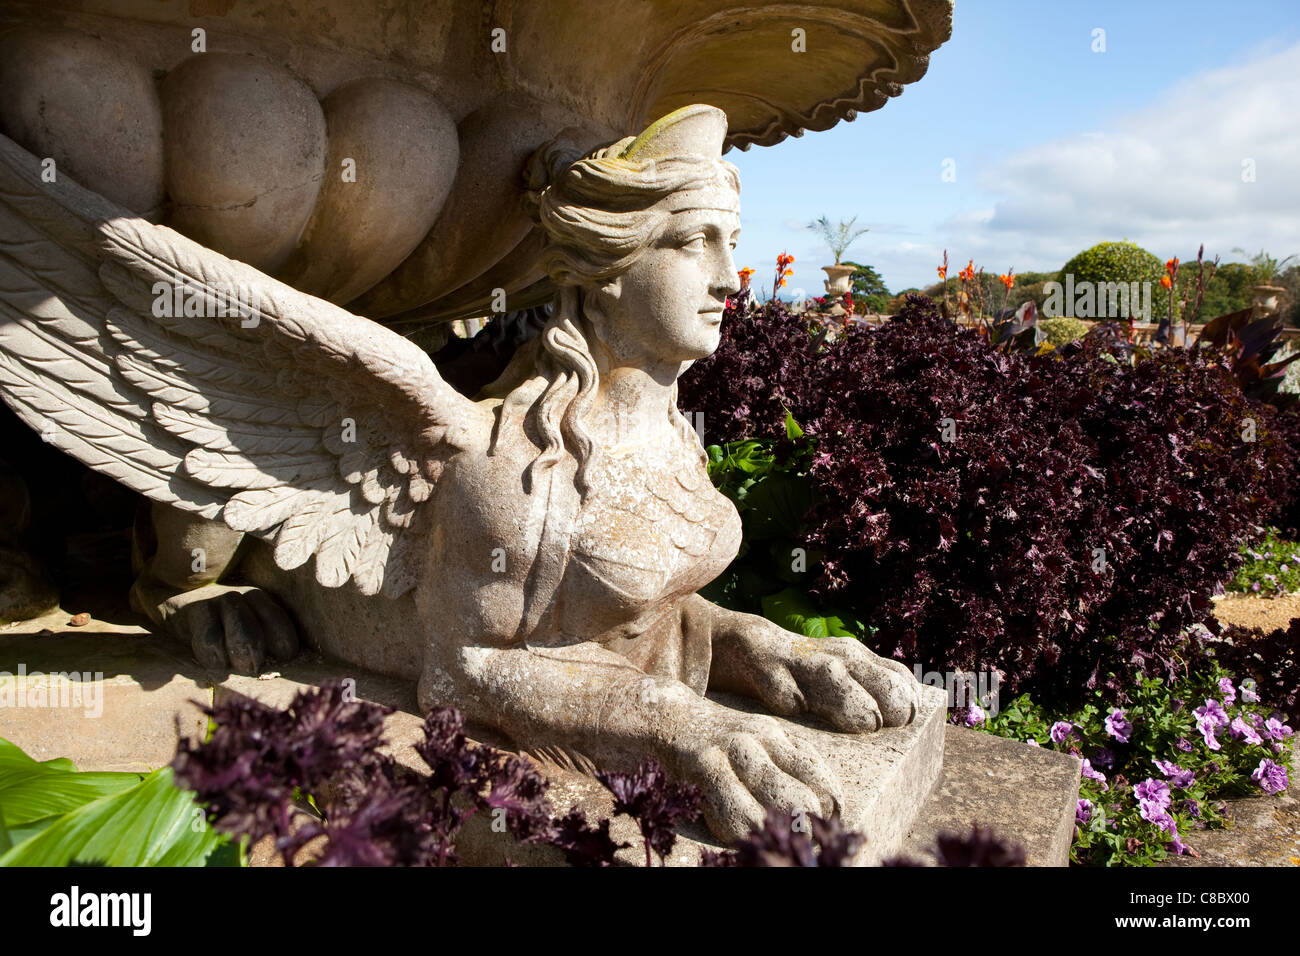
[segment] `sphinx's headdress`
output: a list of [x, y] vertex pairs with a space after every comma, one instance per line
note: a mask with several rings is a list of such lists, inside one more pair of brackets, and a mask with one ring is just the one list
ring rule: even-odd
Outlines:
[[[543, 220], [546, 207], [553, 211], [560, 204], [587, 203], [615, 214], [640, 210], [662, 202], [667, 211], [695, 208], [733, 208], [740, 181], [735, 167], [721, 159], [727, 128], [726, 113], [712, 105], [696, 104], [677, 109], [651, 124], [639, 136], [627, 137], [583, 157], [565, 132], [532, 155], [526, 171], [528, 204], [535, 217]], [[700, 166], [711, 169], [701, 179]]]

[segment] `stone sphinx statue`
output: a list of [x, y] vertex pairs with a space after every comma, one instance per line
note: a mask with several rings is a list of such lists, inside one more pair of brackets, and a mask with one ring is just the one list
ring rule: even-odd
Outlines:
[[[831, 814], [842, 801], [841, 784], [816, 754], [797, 748], [773, 718], [714, 703], [705, 691], [722, 690], [752, 698], [773, 715], [814, 715], [843, 733], [907, 724], [918, 713], [919, 685], [907, 669], [848, 639], [807, 640], [758, 617], [717, 607], [695, 593], [729, 564], [741, 538], [737, 511], [709, 484], [701, 442], [675, 406], [677, 377], [717, 347], [725, 300], [740, 288], [731, 252], [739, 230], [739, 175], [721, 156], [728, 120], [717, 107], [694, 105], [675, 110], [636, 135], [585, 155], [557, 138], [528, 162], [528, 205], [544, 233], [544, 265], [557, 290], [548, 324], [477, 401], [445, 384], [426, 353], [398, 334], [139, 217], [70, 181], [43, 182], [40, 159], [0, 136], [0, 394], [24, 421], [61, 449], [158, 503], [245, 534], [251, 578], [298, 613], [305, 636], [335, 658], [418, 679], [421, 707], [450, 703], [524, 750], [587, 766], [628, 766], [648, 754], [704, 791], [707, 822], [721, 838], [740, 835], [772, 805]], [[261, 590], [247, 599], [218, 602], [221, 615], [246, 625], [194, 631], [195, 654], [219, 664], [292, 655], [293, 629]]]

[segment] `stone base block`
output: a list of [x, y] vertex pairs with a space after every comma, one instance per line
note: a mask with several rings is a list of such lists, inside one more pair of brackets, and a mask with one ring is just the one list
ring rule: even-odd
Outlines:
[[[923, 709], [911, 725], [862, 736], [827, 732], [805, 722], [783, 721], [790, 735], [821, 753], [832, 771], [840, 774], [848, 798], [843, 817], [847, 826], [867, 837], [855, 863], [870, 866], [900, 851], [916, 816], [939, 777], [944, 758], [945, 697], [938, 688], [925, 687]], [[358, 697], [396, 708], [384, 727], [390, 751], [398, 762], [416, 771], [428, 770], [413, 748], [422, 737], [422, 723], [409, 682], [360, 672], [354, 676]], [[461, 861], [471, 865], [563, 865], [562, 855], [552, 848], [517, 844], [508, 835], [491, 832], [486, 816], [472, 816], [456, 842]], [[343, 675], [336, 664], [298, 659], [274, 679], [229, 676], [215, 690], [217, 701], [233, 693], [281, 707], [303, 687]], [[548, 796], [558, 815], [578, 807], [593, 821], [613, 816], [613, 799], [607, 790], [589, 775], [553, 765], [541, 764], [550, 785]], [[701, 824], [682, 829], [667, 865], [693, 866], [699, 863], [702, 850], [724, 849]], [[633, 821], [626, 817], [614, 817], [611, 827], [612, 839], [633, 844], [619, 855], [629, 863], [644, 864], [643, 843]], [[738, 709], [758, 710], [750, 701], [720, 693], [714, 699]]]
[[[102, 673], [102, 708], [96, 717], [84, 707], [0, 707], [0, 733], [38, 759], [69, 756], [81, 769], [150, 769], [171, 762], [179, 732], [192, 738], [204, 734], [205, 720], [195, 704], [239, 695], [283, 707], [301, 688], [338, 677], [354, 679], [357, 697], [394, 707], [385, 731], [393, 758], [418, 772], [425, 769], [413, 746], [423, 737], [414, 686], [405, 680], [354, 670], [310, 656], [300, 657], [278, 674], [258, 678], [210, 675], [164, 640], [146, 633], [96, 632], [94, 625], [85, 629], [0, 636], [0, 671]], [[786, 721], [788, 732], [821, 754], [846, 783], [845, 824], [867, 837], [857, 863], [869, 866], [899, 853], [927, 860], [938, 834], [946, 830], [966, 832], [976, 823], [1026, 846], [1029, 865], [1066, 865], [1079, 779], [1079, 762], [1071, 757], [946, 724], [943, 691], [925, 687], [925, 705], [913, 725], [864, 736], [831, 733], [810, 724]], [[472, 865], [559, 865], [562, 856], [551, 848], [522, 846], [489, 829], [487, 817], [475, 815], [457, 841], [462, 861]], [[543, 763], [552, 803], [560, 814], [578, 806], [593, 820], [612, 815], [612, 796], [591, 776]], [[697, 865], [702, 849], [721, 849], [702, 825], [683, 830], [669, 865]], [[632, 845], [622, 853], [628, 863], [643, 863], [642, 843], [631, 819], [616, 816], [611, 827], [614, 838]], [[754, 706], [743, 699], [719, 695], [719, 701], [740, 709]], [[0, 674], [16, 694], [20, 679]], [[21, 684], [29, 695], [33, 677]], [[470, 728], [478, 739], [496, 742]]]
[[944, 764], [941, 778], [914, 823], [902, 849], [906, 855], [933, 863], [935, 839], [944, 831], [968, 833], [973, 825], [991, 829], [999, 836], [1025, 846], [1028, 866], [1068, 866], [1082, 763], [1074, 757], [949, 724], [946, 729]]
[[211, 684], [191, 660], [186, 660], [157, 638], [112, 632], [95, 632], [90, 628], [60, 633], [0, 635], [0, 734], [37, 760], [69, 757], [79, 769], [147, 772], [167, 764], [174, 758], [179, 736], [203, 736], [207, 721], [194, 702], [208, 703], [212, 695]]

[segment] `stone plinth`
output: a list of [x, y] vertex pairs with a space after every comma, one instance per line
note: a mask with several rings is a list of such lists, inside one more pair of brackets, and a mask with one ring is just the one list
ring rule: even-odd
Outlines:
[[[809, 724], [782, 720], [791, 736], [820, 752], [832, 770], [842, 778], [846, 795], [845, 824], [867, 837], [856, 863], [870, 866], [901, 851], [908, 832], [939, 776], [944, 758], [945, 698], [938, 688], [925, 687], [925, 707], [911, 725], [862, 736], [826, 732]], [[396, 708], [386, 721], [385, 736], [396, 761], [416, 771], [427, 769], [413, 748], [422, 737], [422, 721], [415, 704], [413, 687], [398, 679], [358, 672], [354, 676], [358, 697]], [[477, 815], [469, 820], [456, 845], [463, 862], [473, 865], [562, 865], [562, 855], [553, 848], [515, 844], [506, 834], [491, 833], [486, 816]], [[226, 695], [240, 695], [282, 707], [302, 688], [340, 675], [336, 665], [297, 660], [274, 679], [231, 676], [222, 681], [214, 693], [218, 702]], [[553, 765], [541, 764], [551, 786], [547, 793], [558, 815], [578, 807], [593, 821], [613, 816], [613, 796], [591, 776]], [[724, 849], [701, 824], [684, 828], [667, 864], [689, 866], [698, 865], [702, 849]], [[619, 855], [629, 863], [643, 862], [643, 844], [632, 820], [617, 816], [610, 827], [614, 840], [633, 844]], [[736, 709], [758, 710], [742, 698], [718, 694], [713, 698]]]
[[[207, 720], [193, 703], [211, 701], [211, 684], [192, 661], [172, 652], [168, 645], [152, 637], [100, 630], [97, 622], [84, 629], [60, 633], [0, 635], [0, 734], [39, 761], [68, 756], [81, 769], [147, 772], [169, 763], [175, 755], [179, 734], [191, 737], [203, 735]], [[49, 617], [67, 621], [67, 613], [57, 612]]]
[[943, 773], [902, 847], [908, 856], [932, 861], [936, 836], [945, 831], [967, 833], [976, 824], [1025, 846], [1028, 866], [1067, 866], [1078, 796], [1081, 762], [1071, 756], [960, 727], [947, 726]]
[[[196, 705], [240, 695], [282, 708], [303, 687], [339, 677], [355, 679], [357, 697], [395, 708], [384, 728], [390, 751], [398, 762], [417, 771], [425, 769], [413, 746], [423, 735], [413, 685], [406, 681], [362, 671], [349, 673], [334, 663], [304, 655], [274, 677], [211, 676], [166, 641], [141, 630], [113, 628], [94, 622], [86, 628], [0, 636], [0, 671], [74, 672], [103, 674], [101, 715], [89, 716], [80, 708], [16, 707], [0, 709], [0, 733], [39, 760], [68, 756], [82, 770], [147, 770], [169, 763], [176, 750], [177, 730], [191, 738], [203, 735], [206, 721]], [[845, 823], [867, 836], [858, 863], [871, 864], [901, 851], [907, 833], [939, 776], [944, 759], [944, 701], [941, 691], [926, 687], [926, 706], [911, 725], [864, 736], [831, 733], [800, 723], [784, 722], [791, 735], [817, 749], [846, 783]], [[486, 817], [472, 817], [457, 843], [462, 861], [473, 865], [559, 865], [564, 861], [553, 848], [517, 845], [504, 834], [491, 833]], [[542, 765], [550, 784], [549, 797], [559, 814], [579, 806], [593, 821], [613, 815], [613, 797], [593, 778], [566, 768]], [[668, 862], [672, 865], [696, 865], [702, 848], [722, 849], [701, 824], [684, 830]], [[611, 828], [614, 839], [632, 844], [622, 855], [633, 864], [644, 859], [640, 838], [630, 818], [616, 817]], [[727, 706], [747, 707], [747, 701], [726, 695]], [[58, 611], [50, 621], [68, 616]]]

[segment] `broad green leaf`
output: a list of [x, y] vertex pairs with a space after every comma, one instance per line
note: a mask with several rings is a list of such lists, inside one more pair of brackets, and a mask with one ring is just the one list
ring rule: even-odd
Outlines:
[[789, 588], [762, 598], [763, 615], [781, 627], [807, 637], [822, 638], [830, 636], [851, 637], [855, 636], [838, 616], [824, 614], [817, 609], [803, 592], [795, 588]]
[[141, 774], [112, 772], [77, 772], [71, 761], [63, 758], [38, 763], [11, 742], [0, 738], [0, 822], [11, 829], [48, 817], [60, 815], [102, 797], [128, 790], [138, 785], [142, 778]]
[[101, 798], [69, 812], [36, 835], [0, 856], [0, 866], [66, 866], [74, 862], [96, 862], [108, 866], [200, 866], [223, 839], [205, 823], [191, 793], [174, 786], [171, 768], [161, 768], [128, 791]]
[[10, 846], [0, 850], [0, 856], [11, 847], [16, 846], [39, 833], [61, 819], [61, 815], [49, 817], [9, 829], [8, 831]]
[[209, 868], [247, 867], [247, 856], [242, 842], [228, 840], [219, 844], [209, 855], [202, 866]]
[[813, 494], [808, 478], [789, 474], [773, 473], [752, 488], [746, 497], [746, 533], [753, 540], [776, 538], [790, 541], [795, 539], [804, 517], [813, 504]]
[[805, 433], [801, 426], [797, 423], [787, 408], [785, 420], [785, 430], [787, 438], [791, 440], [803, 437]]

